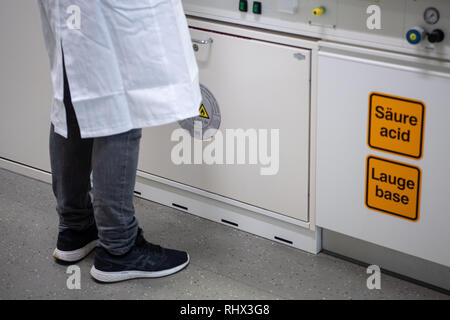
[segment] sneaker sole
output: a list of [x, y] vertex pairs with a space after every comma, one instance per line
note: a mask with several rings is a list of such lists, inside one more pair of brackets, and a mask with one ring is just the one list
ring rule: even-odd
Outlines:
[[98, 240], [94, 240], [83, 247], [79, 249], [71, 251], [63, 251], [56, 248], [53, 253], [53, 257], [56, 259], [67, 262], [73, 262], [78, 261], [82, 259], [88, 255], [96, 246]]
[[101, 271], [97, 269], [93, 265], [90, 271], [91, 276], [98, 281], [108, 283], [116, 282], [134, 279], [139, 278], [158, 278], [168, 276], [176, 273], [180, 271], [186, 267], [189, 264], [190, 260], [189, 254], [186, 262], [176, 267], [166, 270], [149, 272], [145, 271], [131, 271], [109, 272]]

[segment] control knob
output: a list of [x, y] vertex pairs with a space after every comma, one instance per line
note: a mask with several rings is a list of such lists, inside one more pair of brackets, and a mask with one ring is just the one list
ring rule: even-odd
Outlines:
[[439, 43], [443, 41], [445, 37], [445, 36], [444, 32], [440, 29], [436, 29], [429, 33], [428, 36], [428, 41], [431, 43]]

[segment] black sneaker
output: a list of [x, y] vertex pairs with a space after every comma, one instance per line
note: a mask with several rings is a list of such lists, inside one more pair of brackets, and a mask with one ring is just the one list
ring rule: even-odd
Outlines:
[[67, 262], [73, 262], [81, 260], [85, 257], [96, 247], [98, 238], [98, 232], [95, 222], [91, 227], [84, 231], [77, 231], [69, 229], [59, 233], [57, 243], [57, 248], [55, 249], [53, 254], [54, 258]]
[[163, 248], [160, 246], [152, 244], [146, 241], [142, 234], [142, 230], [139, 229], [134, 245], [130, 251], [123, 255], [117, 256], [110, 254], [107, 250], [102, 247], [97, 247], [95, 257], [94, 265], [90, 272], [93, 278], [102, 282], [114, 282], [138, 278], [154, 278], [167, 276], [175, 273], [185, 268], [189, 263], [189, 256], [186, 252]]

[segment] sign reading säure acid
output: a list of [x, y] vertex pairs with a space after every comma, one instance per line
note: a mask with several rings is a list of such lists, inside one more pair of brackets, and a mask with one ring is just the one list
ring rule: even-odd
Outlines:
[[412, 158], [419, 159], [422, 157], [423, 149], [425, 114], [425, 105], [420, 101], [373, 92], [369, 97], [368, 143], [371, 148]]

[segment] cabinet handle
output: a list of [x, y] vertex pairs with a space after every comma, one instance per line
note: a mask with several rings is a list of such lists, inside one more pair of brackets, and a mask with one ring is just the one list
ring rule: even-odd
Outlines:
[[192, 41], [193, 43], [203, 45], [207, 45], [213, 43], [213, 39], [211, 38], [210, 38], [206, 40], [202, 40], [192, 39]]
[[299, 60], [305, 60], [306, 58], [306, 56], [304, 54], [300, 53], [294, 53], [294, 57]]

